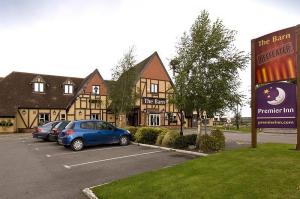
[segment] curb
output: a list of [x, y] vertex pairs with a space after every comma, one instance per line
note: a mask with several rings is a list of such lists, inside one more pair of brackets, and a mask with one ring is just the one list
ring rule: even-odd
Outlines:
[[86, 197], [88, 197], [90, 199], [99, 199], [92, 191], [90, 188], [86, 188], [82, 190], [82, 191]]
[[139, 146], [143, 146], [153, 148], [165, 150], [169, 151], [173, 151], [186, 154], [200, 156], [204, 156], [202, 157], [208, 156], [208, 154], [197, 152], [183, 150], [170, 148], [158, 146], [154, 145], [144, 144], [134, 142], [130, 142], [133, 144]]

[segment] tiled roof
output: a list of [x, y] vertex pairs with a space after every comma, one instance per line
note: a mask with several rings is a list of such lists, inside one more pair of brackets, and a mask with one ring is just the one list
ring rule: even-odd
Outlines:
[[118, 81], [120, 78], [121, 80], [124, 75], [125, 74], [129, 72], [133, 72], [133, 69], [135, 74], [136, 74], [136, 80], [137, 82], [142, 72], [149, 62], [153, 56], [157, 55], [157, 52], [154, 52], [154, 53], [145, 59], [134, 66], [127, 71], [122, 74], [119, 78]]
[[[15, 116], [18, 108], [50, 108], [65, 109], [70, 101], [78, 91], [80, 86], [85, 79], [81, 78], [68, 77], [62, 76], [56, 76], [39, 74], [18, 72], [13, 72], [6, 76], [0, 83], [0, 116]], [[45, 82], [45, 93], [37, 93], [33, 92], [33, 87], [32, 80], [39, 75]], [[63, 82], [64, 82], [68, 79], [74, 82], [74, 94], [69, 94], [71, 95], [64, 94]]]

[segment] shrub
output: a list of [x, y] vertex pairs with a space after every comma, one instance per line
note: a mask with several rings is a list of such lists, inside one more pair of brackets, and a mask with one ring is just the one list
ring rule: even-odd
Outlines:
[[162, 143], [162, 141], [165, 135], [163, 134], [159, 134], [156, 140], [155, 146], [156, 145], [160, 146]]
[[174, 148], [182, 149], [187, 148], [188, 148], [189, 145], [195, 145], [196, 143], [197, 135], [193, 134], [192, 135], [188, 135], [176, 137], [174, 144]]
[[192, 134], [190, 135], [185, 135], [184, 137], [185, 141], [187, 144], [188, 145], [196, 145], [197, 135], [198, 134]]
[[184, 136], [179, 136], [175, 138], [174, 144], [174, 148], [183, 149], [183, 148], [187, 148], [188, 146], [188, 145]]
[[139, 128], [137, 127], [131, 126], [126, 127], [124, 128], [129, 131], [132, 137], [132, 140], [135, 141], [135, 135], [136, 133]]
[[212, 130], [210, 135], [206, 134], [200, 136], [199, 142], [199, 146], [200, 150], [204, 151], [205, 152], [214, 151], [218, 151], [224, 149], [225, 145], [225, 137], [222, 131], [218, 129], [216, 130]]
[[167, 128], [156, 128], [159, 132], [160, 135], [166, 135], [170, 130]]
[[11, 127], [9, 126], [13, 126], [13, 122], [12, 124], [11, 120], [8, 120], [6, 124], [6, 126]]
[[225, 148], [225, 137], [223, 132], [219, 129], [215, 129], [211, 131], [211, 136], [212, 136], [214, 140], [214, 144], [212, 150], [217, 151], [221, 150]]
[[162, 143], [162, 141], [164, 137], [170, 130], [166, 128], [157, 128], [157, 129], [159, 133], [159, 134], [156, 141], [155, 145], [159, 145], [159, 147]]
[[176, 139], [177, 139], [179, 138], [176, 138], [180, 136], [178, 132], [173, 131], [169, 131], [163, 138], [161, 145], [163, 146], [170, 147], [175, 147], [175, 143]]
[[6, 121], [2, 120], [0, 123], [0, 126], [5, 127], [6, 125]]
[[159, 134], [159, 130], [155, 128], [147, 127], [143, 127], [138, 129], [135, 135], [135, 141], [140, 143], [149, 144], [155, 144], [156, 141]]

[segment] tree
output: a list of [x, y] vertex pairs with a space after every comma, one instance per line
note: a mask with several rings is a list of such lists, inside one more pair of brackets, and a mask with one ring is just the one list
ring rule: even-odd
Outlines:
[[239, 94], [238, 94], [234, 96], [233, 97], [229, 106], [229, 109], [233, 111], [234, 113], [236, 129], [239, 130], [239, 126], [241, 119], [241, 108], [244, 104], [245, 100], [245, 95]]
[[[126, 115], [131, 111], [135, 104], [137, 97], [138, 97], [135, 88], [135, 83], [137, 75], [136, 71], [134, 67], [135, 63], [134, 47], [130, 47], [128, 52], [126, 52], [117, 65], [113, 68], [112, 81], [109, 86], [109, 98], [111, 102], [110, 105], [111, 110], [117, 115], [115, 116]], [[125, 123], [127, 120], [125, 118]]]
[[238, 89], [240, 82], [238, 74], [239, 70], [244, 69], [250, 57], [242, 51], [237, 50], [234, 44], [236, 32], [232, 30], [227, 29], [219, 19], [213, 22], [209, 18], [209, 13], [204, 10], [199, 15], [188, 33], [184, 33], [177, 47], [177, 54], [170, 62], [174, 71], [175, 77], [175, 82], [174, 101], [177, 107], [185, 111], [196, 110], [198, 119], [202, 111], [206, 111], [210, 116], [223, 109], [231, 105], [233, 97], [239, 94]]

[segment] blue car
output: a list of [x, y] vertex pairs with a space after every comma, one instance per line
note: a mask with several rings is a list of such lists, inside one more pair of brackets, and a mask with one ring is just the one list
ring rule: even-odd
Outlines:
[[128, 145], [131, 139], [131, 135], [129, 131], [118, 128], [107, 122], [98, 120], [82, 120], [70, 122], [62, 132], [58, 136], [58, 143], [66, 147], [71, 147], [71, 149], [75, 151], [79, 151], [83, 149], [83, 148], [87, 146], [91, 146], [103, 144], [111, 144], [118, 143], [121, 145]]

